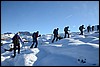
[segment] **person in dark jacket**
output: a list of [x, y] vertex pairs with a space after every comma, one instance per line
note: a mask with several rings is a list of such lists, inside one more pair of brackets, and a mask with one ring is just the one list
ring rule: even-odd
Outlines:
[[68, 34], [68, 39], [69, 37], [69, 32], [67, 32], [71, 30], [68, 30], [69, 26], [68, 26], [64, 28], [65, 35], [64, 38], [66, 38], [66, 34]]
[[13, 57], [17, 56], [16, 55], [16, 49], [18, 49], [18, 54], [20, 54], [20, 44], [19, 39], [24, 45], [24, 43], [19, 36], [17, 32], [12, 39], [13, 40], [14, 48], [14, 56]]
[[94, 31], [94, 26], [92, 26], [92, 31]]
[[97, 25], [97, 30], [99, 33], [99, 25]]
[[56, 37], [56, 41], [58, 41], [59, 37], [58, 36], [58, 32], [59, 28], [55, 29], [54, 29], [53, 33], [54, 35], [54, 39], [53, 37], [52, 44], [54, 41]]
[[[41, 35], [39, 35], [39, 31], [33, 33], [32, 38], [33, 38], [33, 43], [30, 48], [33, 48], [35, 42], [36, 44], [34, 48], [37, 48], [38, 42], [37, 40], [38, 37], [40, 37]], [[39, 36], [38, 36], [39, 35]]]
[[84, 25], [83, 25], [79, 27], [80, 33], [81, 31], [80, 35], [83, 35], [83, 30], [84, 28], [85, 30]]
[[90, 24], [87, 28], [88, 34], [91, 30]]

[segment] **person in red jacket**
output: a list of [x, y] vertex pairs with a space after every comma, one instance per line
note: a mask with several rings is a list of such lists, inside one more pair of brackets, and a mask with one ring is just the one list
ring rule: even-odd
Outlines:
[[39, 31], [35, 32], [32, 34], [33, 39], [33, 43], [30, 48], [33, 48], [34, 44], [35, 42], [36, 44], [34, 48], [37, 48], [38, 43], [37, 38], [41, 36], [40, 34], [38, 37]]

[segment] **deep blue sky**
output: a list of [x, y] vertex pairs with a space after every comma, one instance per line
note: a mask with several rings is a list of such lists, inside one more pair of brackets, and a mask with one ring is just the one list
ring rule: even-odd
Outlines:
[[69, 26], [70, 32], [80, 31], [78, 29], [78, 27], [83, 24], [85, 25], [85, 27], [90, 24], [90, 25], [94, 25], [99, 24], [99, 1], [1, 1], [1, 33], [10, 32], [15, 33], [19, 31], [26, 31], [33, 32], [39, 30], [40, 32], [40, 34], [48, 34], [52, 33], [53, 29], [57, 27], [59, 27], [59, 33], [62, 33], [65, 26]]

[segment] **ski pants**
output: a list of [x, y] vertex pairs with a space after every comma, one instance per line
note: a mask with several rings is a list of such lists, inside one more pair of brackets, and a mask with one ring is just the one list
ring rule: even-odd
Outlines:
[[57, 42], [59, 38], [58, 35], [54, 35], [54, 39], [53, 37], [52, 43], [53, 43], [55, 39], [55, 37]]
[[[38, 42], [37, 39], [36, 39], [33, 41], [33, 44], [30, 46], [33, 47], [34, 45], [35, 44], [35, 48], [37, 48]], [[36, 43], [36, 44], [35, 43]]]
[[79, 30], [81, 31], [80, 35], [83, 35], [83, 30]]
[[69, 38], [69, 34], [67, 30], [65, 33], [64, 39], [65, 37], [66, 39], [66, 34], [68, 34], [68, 38]]
[[18, 49], [18, 55], [20, 52], [20, 43], [16, 44], [14, 42], [14, 56], [16, 56], [16, 49]]

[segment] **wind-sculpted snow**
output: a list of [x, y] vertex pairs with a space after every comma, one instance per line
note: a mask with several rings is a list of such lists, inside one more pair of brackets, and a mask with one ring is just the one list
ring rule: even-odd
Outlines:
[[[56, 42], [55, 40], [54, 43], [51, 43], [52, 39], [53, 39], [53, 35], [51, 34], [44, 35], [38, 38], [38, 48], [34, 48], [30, 49], [31, 43], [32, 45], [32, 41], [31, 39], [33, 39], [29, 36], [25, 36], [28, 37], [25, 39], [31, 40], [31, 41], [27, 42], [23, 42], [25, 43], [20, 45], [22, 45], [21, 48], [20, 54], [17, 54], [17, 53], [16, 51], [17, 56], [16, 54], [16, 57], [15, 58], [11, 58], [11, 55], [13, 55], [13, 51], [4, 51], [4, 47], [5, 49], [9, 49], [11, 44], [13, 43], [9, 43], [5, 41], [1, 41], [3, 42], [3, 46], [1, 46], [1, 66], [99, 66], [99, 33], [92, 32], [90, 33], [86, 33], [83, 35], [77, 35], [79, 34], [78, 32], [74, 33], [76, 32], [72, 33], [71, 34], [70, 38], [64, 38], [60, 40], [59, 40]], [[77, 60], [83, 60], [81, 59], [85, 59], [85, 63], [80, 63], [82, 62]], [[64, 36], [64, 34], [62, 33], [59, 35]]]

